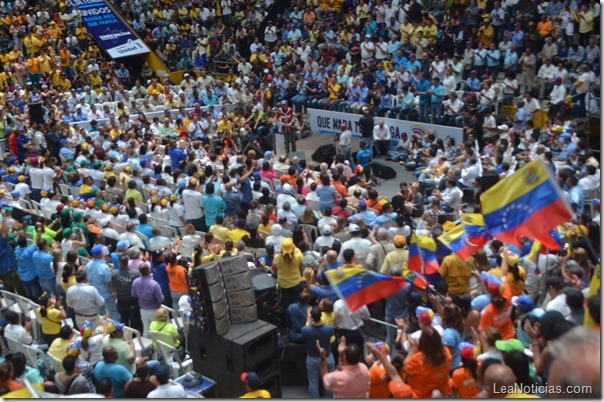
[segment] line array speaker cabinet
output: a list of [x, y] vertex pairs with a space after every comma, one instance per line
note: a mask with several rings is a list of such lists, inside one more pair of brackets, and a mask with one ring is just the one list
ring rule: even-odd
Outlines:
[[277, 338], [277, 330], [275, 326], [260, 320], [249, 323], [232, 324], [229, 330], [222, 336], [216, 334], [200, 331], [191, 334], [189, 347], [193, 363], [194, 370], [213, 379], [217, 382], [219, 397], [238, 397], [245, 392], [240, 376], [242, 372], [255, 371], [260, 375], [262, 381], [270, 383], [272, 389], [269, 389], [273, 397], [280, 397], [281, 379], [279, 368], [279, 358]]
[[319, 163], [331, 163], [336, 155], [336, 149], [333, 144], [321, 145], [312, 155], [312, 160]]
[[249, 269], [246, 258], [241, 255], [233, 257], [222, 259], [217, 262], [212, 262], [196, 268], [193, 272], [193, 282], [190, 287], [193, 305], [201, 305], [202, 309], [195, 309], [196, 318], [200, 319], [201, 327], [210, 332], [222, 335], [228, 331], [232, 323], [244, 323], [256, 321], [258, 317], [254, 290], [252, 282], [252, 274]]
[[44, 114], [41, 101], [36, 103], [32, 103], [28, 104], [29, 115], [30, 119], [31, 122], [35, 122], [39, 124], [43, 124], [44, 122]]
[[397, 174], [395, 170], [391, 167], [379, 162], [374, 161], [372, 164], [371, 169], [372, 167], [372, 173], [376, 176], [382, 179], [387, 180], [396, 178]]

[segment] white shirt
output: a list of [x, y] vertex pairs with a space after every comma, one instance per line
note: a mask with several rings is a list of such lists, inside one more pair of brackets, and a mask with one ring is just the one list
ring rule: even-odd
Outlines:
[[442, 193], [442, 201], [446, 206], [455, 210], [458, 208], [462, 198], [462, 191], [457, 187], [446, 188]]
[[566, 303], [566, 296], [563, 292], [553, 299], [548, 303], [545, 309], [547, 311], [557, 311], [561, 313], [565, 319], [569, 317], [571, 313], [570, 309]]
[[475, 178], [479, 176], [480, 170], [478, 163], [475, 164], [466, 168], [462, 169], [460, 181], [464, 186], [472, 188], [476, 188], [472, 182]]
[[596, 191], [600, 186], [600, 178], [598, 174], [590, 175], [582, 178], [578, 181], [578, 186], [583, 190], [586, 199], [591, 199], [596, 195]]
[[566, 88], [562, 84], [560, 85], [555, 85], [552, 90], [550, 94], [550, 99], [552, 104], [557, 105], [562, 104], [565, 98], [566, 94]]
[[22, 197], [24, 197], [32, 192], [31, 191], [31, 190], [27, 183], [21, 182], [20, 182], [15, 185], [15, 190], [18, 190], [21, 194]]
[[55, 172], [52, 168], [48, 167], [44, 167], [42, 170], [43, 174], [43, 189], [46, 190], [52, 190], [53, 186], [53, 180], [56, 176]]
[[33, 341], [32, 336], [28, 334], [23, 325], [16, 325], [8, 324], [5, 329], [5, 336], [20, 343], [27, 345], [31, 345]]
[[449, 94], [453, 92], [455, 92], [457, 86], [457, 82], [454, 76], [452, 75], [448, 75], [450, 76], [446, 76], [443, 80], [443, 85], [445, 92], [445, 94]]
[[355, 330], [360, 328], [364, 325], [364, 321], [370, 319], [370, 314], [366, 305], [352, 312], [348, 308], [341, 298], [334, 303], [334, 327], [347, 330]]
[[361, 56], [363, 60], [366, 60], [374, 56], [375, 50], [375, 46], [373, 42], [369, 41], [370, 42], [362, 42], [360, 46], [361, 48]]
[[351, 238], [342, 244], [340, 253], [338, 257], [338, 261], [344, 262], [343, 256], [343, 252], [347, 249], [351, 249], [355, 251], [355, 258], [362, 260], [366, 259], [369, 251], [369, 247], [371, 246], [371, 242], [367, 239], [361, 238]]
[[182, 196], [185, 213], [185, 219], [188, 220], [198, 219], [204, 216], [203, 209], [203, 197], [201, 193], [197, 191], [189, 189], [187, 189], [182, 192]]
[[347, 149], [351, 147], [352, 145], [352, 134], [350, 130], [344, 130], [340, 136], [339, 145], [341, 149], [343, 148]]
[[150, 398], [186, 398], [186, 394], [184, 388], [179, 384], [175, 384], [167, 383], [169, 384], [160, 385], [154, 390], [150, 392], [147, 396], [148, 400]]
[[42, 190], [44, 182], [43, 171], [43, 170], [38, 167], [33, 167], [30, 171], [30, 175], [31, 185], [33, 189]]
[[375, 126], [373, 130], [373, 136], [374, 140], [389, 140], [390, 138], [390, 132], [389, 128], [385, 123], [381, 128], [379, 124]]

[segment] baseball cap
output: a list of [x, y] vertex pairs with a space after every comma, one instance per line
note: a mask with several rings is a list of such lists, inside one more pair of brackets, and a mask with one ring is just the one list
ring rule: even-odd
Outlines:
[[402, 247], [406, 245], [406, 241], [405, 237], [399, 234], [398, 234], [393, 237], [394, 242], [395, 246], [400, 247]]
[[256, 388], [260, 386], [260, 379], [259, 375], [255, 372], [245, 372], [241, 374], [240, 378], [244, 383], [253, 388]]
[[562, 133], [560, 137], [563, 139], [571, 139], [571, 134], [566, 132], [565, 132], [563, 133]]
[[524, 352], [524, 345], [520, 340], [516, 339], [510, 339], [506, 340], [496, 340], [495, 345], [496, 349], [502, 352], [511, 353], [509, 352], [517, 351]]
[[93, 333], [93, 323], [91, 320], [87, 320], [82, 323], [82, 324], [80, 328], [80, 332], [83, 338], [90, 337]]
[[76, 357], [78, 354], [80, 350], [81, 346], [81, 340], [78, 340], [73, 343], [67, 346], [66, 350], [66, 354], [69, 356]]
[[426, 325], [430, 325], [434, 316], [434, 314], [433, 310], [427, 307], [422, 306], [418, 306], [415, 311], [415, 313], [418, 318], [419, 322]]
[[462, 359], [471, 361], [474, 360], [474, 348], [469, 346], [465, 346], [461, 351], [461, 355]]
[[366, 210], [367, 207], [366, 202], [365, 200], [361, 199], [359, 202], [358, 207], [359, 205], [359, 210], [362, 210], [360, 211]]
[[351, 223], [349, 226], [349, 232], [353, 233], [360, 232], [360, 227], [358, 225], [354, 224]]
[[169, 380], [170, 376], [170, 369], [166, 364], [162, 364], [157, 368], [155, 373], [157, 380], [161, 383], [165, 383]]
[[[510, 251], [509, 250], [507, 254], [508, 260], [508, 265], [511, 266], [515, 266], [518, 264], [519, 256], [516, 254]], [[500, 255], [503, 259], [503, 253], [502, 253]]]
[[129, 247], [130, 246], [130, 242], [127, 240], [121, 240], [117, 242], [116, 248], [118, 251], [122, 251]]
[[324, 225], [322, 229], [322, 233], [327, 236], [331, 235], [333, 230], [331, 225]]
[[94, 256], [100, 256], [102, 253], [103, 249], [103, 245], [99, 244], [97, 244], [93, 246], [91, 250], [91, 255]]
[[514, 296], [511, 301], [513, 306], [517, 307], [518, 309], [523, 311], [524, 312], [528, 312], [534, 309], [534, 302], [532, 298], [528, 295], [521, 295], [519, 296]]
[[493, 297], [501, 296], [501, 284], [497, 282], [493, 282], [488, 285], [488, 291], [492, 298]]
[[108, 324], [107, 325], [107, 333], [111, 334], [112, 333], [123, 330], [125, 324], [119, 322], [115, 320], [109, 320]]
[[13, 197], [20, 196], [21, 196], [21, 194], [19, 190], [13, 190], [11, 194]]

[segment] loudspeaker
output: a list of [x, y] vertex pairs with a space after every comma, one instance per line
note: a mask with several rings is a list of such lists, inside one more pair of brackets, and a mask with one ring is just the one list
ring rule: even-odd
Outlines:
[[240, 396], [245, 392], [243, 384], [239, 378], [242, 372], [253, 371], [258, 373], [263, 383], [270, 384], [269, 392], [274, 396], [281, 396], [281, 378], [279, 370], [279, 359], [277, 335], [277, 328], [273, 325], [259, 320], [250, 323], [238, 324], [232, 324], [228, 332], [221, 336], [203, 331], [195, 330], [191, 332], [189, 348], [194, 370], [215, 380], [219, 398], [231, 398]]
[[262, 149], [254, 143], [253, 142], [249, 142], [245, 147], [242, 154], [246, 155], [250, 150], [254, 150], [256, 155], [256, 160], [262, 158], [264, 153]]
[[499, 179], [499, 176], [495, 170], [491, 171], [491, 170], [484, 172], [480, 179], [480, 187], [481, 193], [483, 193], [498, 183]]
[[261, 148], [263, 152], [262, 153], [269, 150], [272, 151], [276, 149], [274, 134], [267, 134], [261, 138], [259, 142]]
[[197, 317], [202, 320], [204, 328], [219, 335], [225, 334], [229, 330], [230, 326], [229, 304], [227, 298], [227, 292], [225, 288], [222, 275], [218, 263], [212, 262], [194, 270], [194, 283], [190, 287], [193, 298], [197, 303], [192, 303], [192, 305], [201, 305], [203, 308], [195, 312]]
[[[230, 257], [219, 260], [220, 271], [222, 272], [222, 276], [226, 278], [227, 277], [243, 273], [249, 272], [249, 268], [247, 264], [247, 258], [243, 255], [238, 255]], [[251, 280], [251, 275], [249, 278], [249, 283], [248, 287], [252, 287]], [[246, 276], [245, 280], [247, 281], [248, 279]]]
[[313, 161], [321, 163], [325, 162], [326, 163], [331, 163], [336, 155], [336, 149], [333, 144], [321, 145], [316, 151], [315, 151], [311, 157]]
[[307, 372], [305, 363], [307, 354], [306, 345], [293, 343], [289, 342], [285, 348], [280, 368], [281, 370], [282, 381], [283, 385], [294, 386], [304, 386], [308, 384]]
[[374, 175], [382, 179], [387, 180], [396, 178], [397, 174], [395, 170], [391, 167], [379, 162], [374, 161], [371, 166], [372, 172]]
[[32, 103], [28, 104], [30, 122], [35, 122], [39, 124], [43, 124], [44, 122], [44, 116], [41, 102], [36, 102], [38, 103]]
[[306, 168], [307, 167], [306, 160], [305, 152], [303, 151], [298, 151], [296, 152], [289, 152], [288, 157], [290, 160], [294, 157], [296, 156], [298, 157], [300, 161], [299, 164], [302, 168]]

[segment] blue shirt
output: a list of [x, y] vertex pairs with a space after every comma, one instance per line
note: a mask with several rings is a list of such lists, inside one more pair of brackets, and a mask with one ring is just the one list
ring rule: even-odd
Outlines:
[[359, 150], [356, 156], [357, 159], [359, 164], [365, 168], [371, 164], [371, 152], [368, 148]]
[[444, 87], [440, 84], [436, 85], [431, 85], [430, 89], [432, 89], [433, 93], [430, 100], [432, 104], [442, 103], [445, 94]]
[[584, 209], [584, 194], [582, 190], [577, 186], [576, 186], [571, 189], [568, 192], [571, 205], [576, 205], [576, 212], [578, 216], [582, 216]]
[[471, 91], [479, 91], [481, 86], [480, 81], [478, 78], [474, 77], [475, 78], [469, 77], [468, 77], [466, 81], [467, 86], [469, 87]]
[[108, 378], [111, 382], [114, 388], [113, 393], [113, 398], [123, 398], [125, 395], [125, 385], [132, 377], [132, 376], [125, 367], [116, 363], [110, 363], [108, 364], [103, 361], [101, 361], [96, 364], [94, 371], [94, 376], [98, 381], [104, 378]]
[[13, 251], [11, 247], [6, 238], [0, 236], [0, 276], [4, 276], [11, 270], [16, 269], [17, 265]]
[[171, 165], [172, 171], [176, 170], [179, 166], [184, 159], [185, 161], [186, 155], [186, 153], [181, 149], [177, 147], [173, 147], [169, 152], [169, 155], [171, 159]]
[[86, 265], [87, 276], [89, 284], [97, 289], [102, 297], [105, 299], [110, 298], [112, 294], [108, 288], [106, 283], [111, 283], [111, 274], [109, 266], [101, 259], [94, 259]]
[[302, 342], [302, 329], [306, 326], [307, 312], [310, 307], [309, 305], [300, 303], [299, 302], [288, 305], [287, 314], [289, 322], [287, 329], [287, 335], [290, 340], [294, 342]]
[[31, 246], [23, 247], [17, 246], [15, 252], [16, 258], [17, 260], [18, 272], [20, 279], [24, 282], [28, 282], [34, 280], [37, 276], [37, 272], [36, 267], [33, 260], [33, 253], [37, 250], [37, 246], [35, 244], [29, 245]]
[[[420, 92], [427, 92], [430, 86], [430, 82], [428, 80], [424, 79], [417, 84], [417, 91]], [[432, 95], [427, 94], [425, 95], [420, 95], [420, 104], [425, 104], [430, 102], [431, 96]]]
[[52, 255], [44, 251], [39, 250], [36, 246], [36, 250], [32, 253], [32, 259], [36, 269], [38, 277], [41, 279], [52, 279], [57, 278], [51, 267], [53, 260]]
[[331, 205], [334, 203], [337, 192], [333, 186], [329, 185], [319, 185], [316, 189], [316, 194], [319, 198], [320, 204], [327, 205]]
[[444, 328], [444, 338], [443, 345], [448, 346], [452, 354], [452, 358], [451, 369], [454, 369], [460, 366], [461, 360], [461, 356], [459, 348], [459, 344], [464, 341], [462, 335], [456, 330], [452, 328]]
[[146, 236], [150, 239], [153, 237], [152, 228], [150, 225], [146, 224], [140, 224], [136, 227], [136, 231]]
[[360, 212], [349, 217], [347, 221], [353, 222], [357, 221], [360, 217], [366, 225], [371, 226], [372, 226], [374, 222], [377, 218], [377, 214], [373, 211], [368, 209], [365, 210]]
[[153, 267], [153, 278], [160, 286], [163, 293], [170, 292], [169, 285], [169, 279], [166, 270], [166, 264], [162, 262]]
[[216, 216], [223, 216], [226, 209], [226, 204], [224, 200], [220, 197], [213, 194], [211, 195], [206, 195], [203, 199], [203, 205], [205, 212], [205, 222], [208, 227], [215, 224]]
[[334, 333], [334, 328], [330, 325], [323, 324], [317, 325], [312, 324], [304, 327], [302, 330], [302, 339], [306, 346], [306, 354], [310, 357], [319, 358], [320, 356], [317, 350], [316, 342], [318, 339], [321, 346], [325, 351], [327, 356], [332, 355], [332, 350], [330, 340]]

